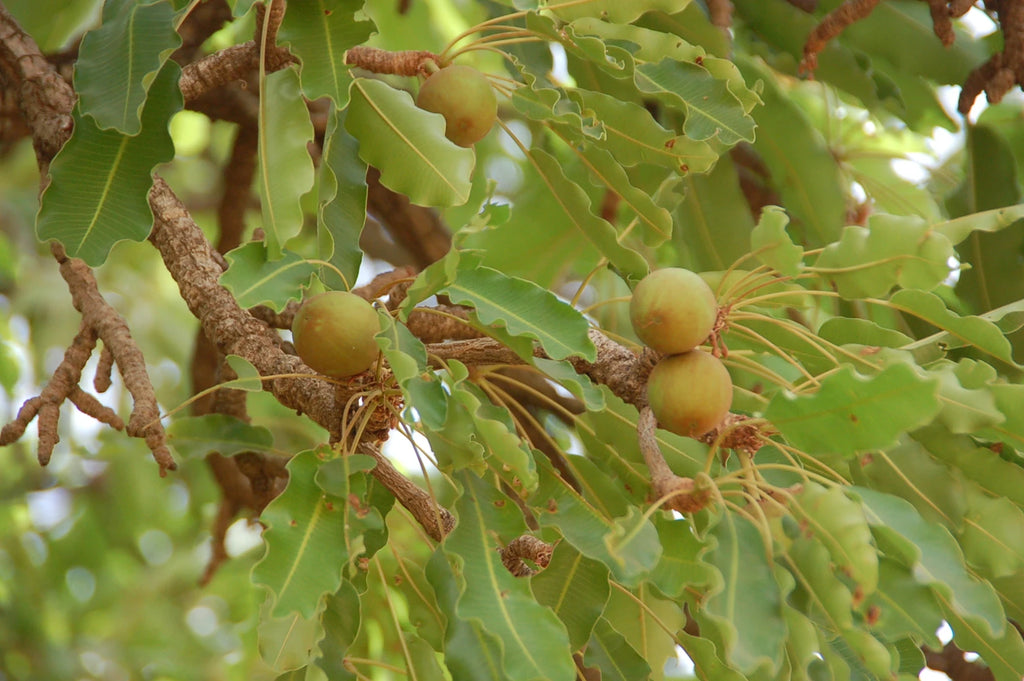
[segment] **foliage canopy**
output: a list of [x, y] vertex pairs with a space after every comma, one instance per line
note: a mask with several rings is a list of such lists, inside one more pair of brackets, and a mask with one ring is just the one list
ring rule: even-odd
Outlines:
[[[676, 658], [685, 652], [698, 679], [915, 679], [926, 664], [958, 679], [1024, 678], [1024, 386], [1021, 381], [1024, 274], [1021, 100], [1011, 89], [1024, 71], [1019, 2], [724, 0], [406, 1], [82, 0], [60, 3], [11, 0], [0, 6], [0, 266], [5, 304], [0, 372], [10, 419], [0, 436], [0, 678], [307, 679], [657, 679], [681, 675]], [[734, 384], [733, 412], [709, 434], [687, 439], [657, 428], [644, 388], [658, 355], [641, 346], [629, 324], [629, 291], [651, 270], [670, 265], [697, 271], [714, 289], [720, 316], [704, 348], [724, 361]], [[350, 290], [374, 302], [381, 327], [377, 366], [348, 380], [316, 375], [297, 358], [287, 333], [301, 300], [323, 290]], [[454, 61], [485, 73], [499, 100], [499, 123], [471, 148], [447, 140], [443, 116], [417, 108], [414, 96], [427, 74]], [[991, 106], [966, 118], [980, 92]], [[959, 115], [942, 105], [957, 90]]]

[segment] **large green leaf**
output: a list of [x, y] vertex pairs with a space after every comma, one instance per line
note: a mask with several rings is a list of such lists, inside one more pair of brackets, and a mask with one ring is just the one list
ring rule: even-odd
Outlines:
[[331, 268], [323, 267], [320, 275], [325, 284], [336, 290], [349, 290], [354, 287], [362, 260], [360, 237], [366, 221], [367, 190], [366, 179], [367, 166], [358, 158], [358, 143], [344, 127], [347, 110], [332, 109], [325, 135], [318, 199], [318, 224], [320, 258], [330, 263], [340, 271], [340, 276]]
[[437, 604], [448, 623], [444, 631], [445, 642], [445, 663], [453, 678], [468, 681], [503, 681], [508, 678], [502, 664], [502, 646], [499, 640], [485, 630], [479, 620], [460, 617], [457, 608], [460, 587], [455, 574], [444, 551], [440, 548], [432, 554], [425, 571], [426, 577], [437, 595]]
[[709, 587], [717, 577], [713, 568], [698, 557], [708, 546], [697, 537], [689, 521], [684, 519], [669, 520], [662, 518], [655, 522], [663, 550], [660, 560], [650, 576], [649, 582], [665, 595], [671, 598], [680, 598], [687, 589], [697, 589]]
[[319, 655], [315, 664], [325, 672], [332, 681], [355, 681], [356, 677], [344, 664], [346, 654], [356, 638], [362, 618], [360, 597], [352, 583], [344, 580], [338, 591], [326, 598], [326, 604], [321, 620], [324, 630], [324, 636], [317, 644]]
[[141, 116], [142, 128], [137, 135], [130, 136], [114, 130], [101, 130], [92, 118], [76, 112], [73, 135], [50, 164], [50, 183], [42, 196], [36, 224], [37, 235], [42, 240], [56, 239], [62, 243], [70, 256], [81, 258], [93, 267], [102, 264], [115, 243], [123, 239], [142, 240], [150, 233], [153, 219], [148, 200], [153, 170], [158, 164], [173, 159], [174, 149], [167, 127], [170, 117], [182, 106], [182, 97], [177, 82], [181, 70], [174, 62], [167, 62], [151, 86]]
[[937, 380], [920, 377], [909, 365], [894, 364], [875, 376], [868, 378], [860, 376], [848, 366], [822, 380], [819, 390], [811, 395], [794, 396], [781, 392], [769, 403], [765, 415], [794, 446], [810, 453], [828, 452], [851, 456], [858, 452], [891, 445], [901, 433], [929, 422], [938, 413]]
[[860, 487], [854, 487], [851, 491], [862, 499], [866, 517], [881, 548], [888, 555], [912, 570], [914, 578], [920, 583], [931, 587], [943, 606], [948, 621], [950, 612], [979, 629], [979, 634], [985, 637], [1001, 637], [1007, 628], [1003, 609], [995, 592], [989, 582], [979, 581], [968, 572], [960, 548], [947, 530], [940, 525], [926, 522], [908, 502], [891, 495]]
[[375, 30], [374, 22], [356, 19], [356, 13], [362, 10], [364, 0], [316, 0], [308, 2], [294, 3], [285, 14], [278, 35], [280, 43], [290, 43], [290, 51], [298, 57], [301, 63], [300, 70], [302, 92], [307, 99], [314, 100], [325, 96], [331, 98], [337, 107], [344, 107], [347, 101], [350, 81], [349, 68], [345, 63], [345, 53], [349, 48], [364, 42]]
[[537, 339], [551, 358], [562, 359], [572, 356], [580, 356], [593, 361], [596, 351], [588, 335], [589, 324], [584, 316], [550, 292], [529, 281], [508, 276], [497, 270], [485, 267], [477, 267], [470, 269], [460, 268], [454, 281], [446, 290], [454, 303], [471, 305], [483, 324], [499, 324], [515, 335]]
[[262, 209], [262, 222], [269, 259], [275, 260], [281, 257], [285, 243], [300, 231], [305, 220], [299, 199], [313, 187], [314, 175], [313, 163], [306, 146], [313, 140], [313, 128], [305, 101], [301, 96], [298, 72], [293, 68], [287, 68], [267, 75], [261, 89], [259, 151], [259, 175], [258, 186]]
[[444, 137], [445, 122], [441, 115], [425, 111], [415, 106], [409, 94], [372, 79], [356, 78], [350, 88], [350, 104], [344, 127], [359, 141], [359, 156], [367, 163], [380, 169], [382, 185], [407, 196], [413, 203], [428, 206], [461, 205], [468, 200], [471, 187], [470, 177], [475, 163], [474, 150], [457, 146]]
[[992, 498], [977, 494], [973, 500], [964, 521], [964, 527], [959, 539], [967, 561], [978, 569], [980, 573], [989, 578], [1007, 577], [1024, 573], [1024, 547], [1019, 539], [1024, 536], [1024, 511], [1010, 500], [1003, 498]]
[[364, 513], [358, 503], [354, 505], [348, 495], [352, 489], [349, 476], [362, 476], [376, 464], [372, 458], [360, 455], [339, 458], [326, 474], [322, 486], [315, 478], [321, 473], [321, 460], [318, 451], [304, 451], [295, 456], [288, 462], [289, 482], [285, 491], [268, 505], [261, 517], [267, 528], [264, 534], [267, 548], [262, 560], [252, 569], [253, 582], [266, 586], [274, 596], [273, 615], [279, 617], [295, 612], [308, 619], [320, 606], [324, 595], [336, 592], [341, 584], [343, 567], [361, 551], [360, 540], [356, 533], [375, 521], [382, 522], [375, 510]]
[[553, 11], [561, 20], [569, 21], [582, 17], [599, 17], [605, 21], [624, 24], [633, 22], [646, 12], [661, 11], [672, 13], [680, 11], [688, 5], [691, 0], [637, 0], [626, 3], [615, 0], [594, 0], [584, 3], [563, 2], [550, 4], [566, 5]]
[[225, 254], [230, 267], [221, 275], [220, 283], [234, 295], [239, 305], [244, 308], [266, 305], [277, 311], [283, 310], [289, 301], [302, 299], [302, 288], [307, 286], [319, 267], [291, 251], [284, 251], [282, 257], [268, 262], [268, 246], [263, 242], [253, 240]]
[[942, 622], [942, 614], [932, 590], [917, 581], [909, 568], [883, 556], [879, 559], [879, 588], [873, 593], [868, 595], [864, 603], [864, 612], [873, 613], [874, 621], [871, 629], [878, 635], [889, 640], [896, 640], [904, 636], [911, 635], [933, 648], [939, 648], [940, 643], [936, 634]]
[[104, 4], [102, 23], [82, 38], [75, 70], [75, 88], [79, 96], [79, 112], [93, 118], [97, 127], [102, 130], [114, 129], [130, 136], [139, 134], [143, 126], [142, 114], [148, 91], [170, 53], [181, 44], [181, 38], [174, 29], [174, 6], [167, 0], [142, 4], [136, 0], [110, 0]]
[[814, 535], [829, 551], [832, 566], [852, 582], [856, 591], [863, 595], [874, 593], [878, 580], [878, 554], [872, 540], [871, 532], [859, 503], [850, 499], [838, 488], [826, 488], [808, 483], [790, 510], [803, 528], [803, 536]]
[[1024, 677], [1024, 643], [1018, 630], [1012, 626], [1006, 626], [1004, 631], [996, 636], [991, 636], [976, 626], [975, 622], [961, 615], [959, 611], [950, 606], [950, 600], [940, 597], [945, 619], [954, 633], [954, 642], [963, 649], [976, 652], [991, 671], [996, 681], [1018, 681]]
[[912, 216], [899, 216], [876, 214], [869, 218], [867, 227], [852, 225], [843, 228], [841, 240], [826, 247], [814, 265], [814, 270], [833, 282], [840, 294], [848, 298], [885, 296], [896, 284], [906, 288], [932, 289], [949, 277], [949, 263], [953, 255], [952, 245], [944, 236], [933, 231], [922, 219]]
[[601, 618], [596, 624], [591, 638], [586, 648], [583, 662], [587, 666], [599, 669], [602, 681], [631, 681], [650, 678], [651, 668], [644, 658], [629, 643], [624, 636], [614, 629], [605, 618]]
[[538, 602], [548, 607], [556, 614], [566, 627], [572, 649], [577, 651], [587, 642], [604, 609], [610, 590], [608, 579], [609, 572], [606, 566], [581, 554], [567, 542], [561, 542], [556, 546], [549, 565], [531, 579], [531, 589]]
[[709, 594], [701, 618], [709, 618], [721, 633], [725, 644], [724, 657], [735, 669], [745, 674], [773, 672], [781, 666], [786, 632], [782, 612], [782, 597], [761, 534], [750, 520], [738, 514], [725, 513], [708, 535], [715, 540], [702, 557], [720, 573], [721, 581]]
[[628, 222], [635, 220], [637, 224], [636, 230], [646, 244], [656, 246], [668, 240], [672, 234], [672, 218], [668, 210], [657, 203], [656, 199], [632, 184], [625, 170], [609, 152], [592, 146], [588, 145], [580, 153], [582, 163], [591, 172], [591, 179], [594, 184], [618, 195], [620, 201], [619, 209], [623, 211], [622, 221]]
[[527, 531], [522, 516], [515, 504], [492, 486], [471, 473], [459, 475], [464, 490], [454, 506], [459, 522], [443, 543], [447, 554], [460, 560], [464, 584], [458, 603], [458, 616], [479, 621], [482, 627], [502, 642], [502, 667], [512, 681], [530, 681], [541, 678], [557, 681], [571, 681], [576, 676], [565, 628], [552, 611], [538, 603], [531, 594], [528, 582], [514, 577], [503, 565], [498, 550]]

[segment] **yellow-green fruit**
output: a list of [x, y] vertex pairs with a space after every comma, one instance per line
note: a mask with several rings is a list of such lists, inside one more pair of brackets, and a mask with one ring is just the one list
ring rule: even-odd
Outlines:
[[704, 341], [712, 331], [717, 317], [718, 309], [714, 293], [701, 277], [692, 271], [680, 268], [664, 268], [650, 273], [635, 287], [630, 304], [630, 318], [634, 331], [643, 343], [653, 349], [666, 354], [677, 354], [689, 351]]
[[445, 136], [454, 143], [468, 148], [487, 135], [497, 118], [497, 101], [493, 90], [488, 80], [482, 73], [471, 67], [462, 65], [450, 65], [430, 75], [421, 87], [416, 102], [421, 109], [444, 115], [446, 122]]
[[350, 293], [339, 291], [332, 291], [315, 296], [304, 303], [295, 316], [292, 327], [294, 345], [299, 356], [305, 364], [319, 373], [336, 378], [348, 377], [362, 372], [371, 367], [378, 355], [378, 348], [374, 337], [380, 330], [377, 314], [372, 305], [362, 298]]
[[648, 379], [647, 394], [649, 404], [660, 425], [667, 430], [683, 436], [698, 437], [718, 426], [729, 411], [732, 401], [733, 388], [730, 376], [724, 365], [715, 356], [698, 349], [686, 353], [664, 357], [653, 369]]

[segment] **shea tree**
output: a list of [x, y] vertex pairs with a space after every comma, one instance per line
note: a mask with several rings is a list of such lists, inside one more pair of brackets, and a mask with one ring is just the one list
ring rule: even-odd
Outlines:
[[914, 679], [928, 666], [959, 680], [1024, 677], [1024, 401], [1019, 333], [1024, 292], [1019, 88], [1023, 23], [1019, 1], [798, 0], [370, 0], [5, 0], [0, 6], [0, 377], [7, 411], [0, 446], [0, 677], [12, 679], [663, 679]]

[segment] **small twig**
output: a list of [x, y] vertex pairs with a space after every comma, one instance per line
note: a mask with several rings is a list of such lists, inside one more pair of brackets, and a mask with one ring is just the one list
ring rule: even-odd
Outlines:
[[663, 500], [663, 507], [683, 513], [691, 513], [706, 507], [713, 497], [714, 489], [712, 484], [698, 484], [693, 478], [677, 476], [668, 466], [657, 442], [657, 420], [649, 406], [643, 406], [640, 411], [637, 429], [640, 449], [651, 475], [652, 490], [656, 499]]
[[522, 535], [512, 541], [500, 550], [501, 558], [503, 564], [513, 576], [520, 577], [532, 576], [538, 572], [527, 561], [531, 562], [542, 569], [549, 565], [554, 547], [536, 537], [529, 535]]

